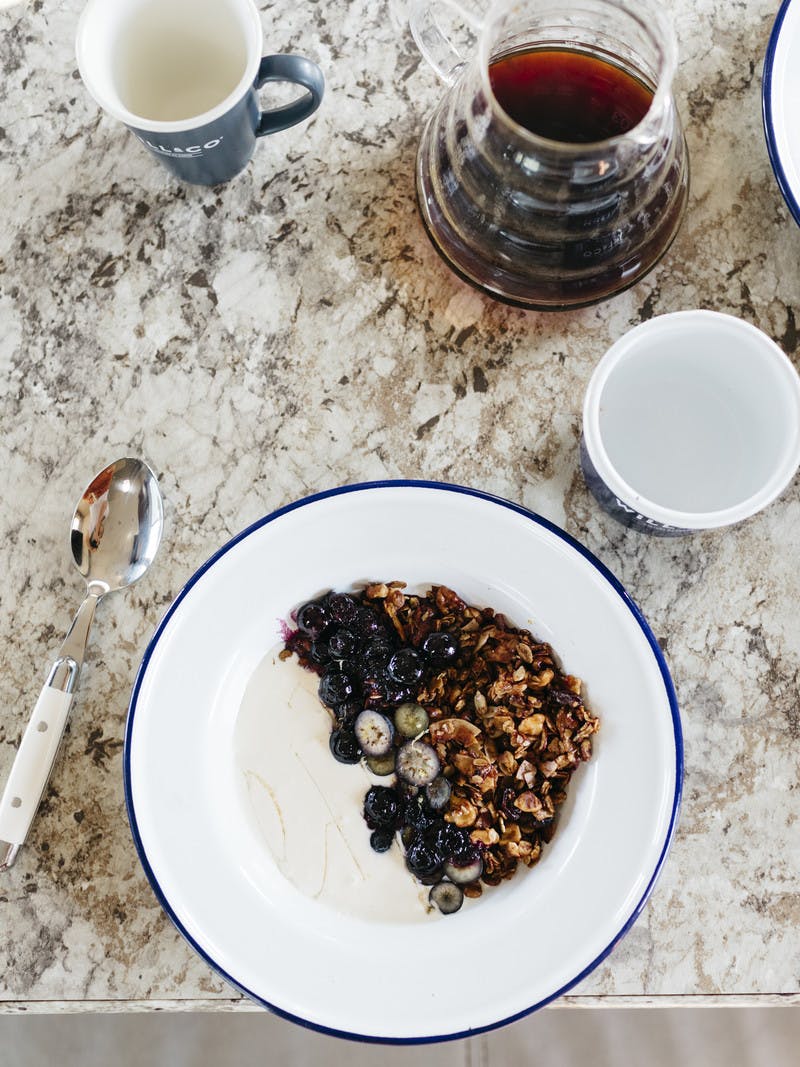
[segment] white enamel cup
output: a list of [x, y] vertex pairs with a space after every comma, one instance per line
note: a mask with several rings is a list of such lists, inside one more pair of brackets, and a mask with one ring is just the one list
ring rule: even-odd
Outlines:
[[604, 509], [626, 525], [648, 533], [668, 536], [718, 528], [745, 520], [771, 503], [789, 485], [800, 463], [800, 377], [783, 351], [758, 328], [733, 316], [705, 310], [689, 310], [656, 317], [632, 329], [610, 348], [594, 371], [585, 396], [581, 461], [588, 487]]

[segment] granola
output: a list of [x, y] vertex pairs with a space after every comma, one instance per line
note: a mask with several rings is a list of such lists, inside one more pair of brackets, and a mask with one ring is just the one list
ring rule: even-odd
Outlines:
[[558, 808], [564, 803], [572, 772], [592, 755], [592, 738], [601, 723], [584, 705], [581, 680], [560, 670], [553, 649], [490, 608], [468, 606], [452, 589], [434, 586], [426, 596], [404, 594], [404, 582], [367, 586], [365, 599], [382, 605], [400, 639], [417, 648], [433, 630], [458, 634], [460, 651], [457, 662], [429, 676], [415, 697], [430, 715], [429, 736], [453, 790], [445, 820], [469, 829], [471, 841], [483, 847], [483, 884], [495, 885], [514, 874], [520, 862], [530, 867], [539, 860], [543, 846], [554, 836]]

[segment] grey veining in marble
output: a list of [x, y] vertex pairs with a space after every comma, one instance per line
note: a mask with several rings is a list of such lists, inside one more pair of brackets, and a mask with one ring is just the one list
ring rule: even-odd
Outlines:
[[671, 857], [649, 906], [624, 942], [574, 993], [628, 997], [796, 994], [800, 983], [800, 611], [800, 490], [795, 483], [771, 509], [733, 531], [661, 542], [624, 530], [599, 511], [581, 482], [577, 452], [581, 396], [597, 358], [630, 326], [652, 315], [699, 305], [733, 313], [764, 328], [799, 362], [800, 239], [772, 178], [761, 129], [759, 76], [775, 5], [767, 0], [669, 0], [683, 55], [676, 86], [692, 157], [692, 194], [685, 224], [670, 254], [649, 278], [610, 303], [572, 314], [537, 315], [492, 304], [448, 273], [427, 242], [416, 212], [411, 176], [422, 120], [441, 90], [379, 0], [260, 3], [268, 50], [304, 51], [323, 64], [329, 95], [312, 123], [262, 141], [247, 172], [224, 188], [206, 189], [176, 185], [123, 128], [99, 112], [78, 79], [72, 47], [80, 0], [37, 0], [0, 13], [0, 323], [0, 544], [0, 780], [4, 780], [30, 706], [80, 591], [63, 533], [85, 477], [119, 454], [140, 453], [158, 470], [167, 503], [167, 536], [154, 572], [127, 594], [104, 602], [66, 743], [30, 842], [0, 887], [0, 1000], [13, 1004], [227, 1001], [236, 995], [193, 954], [165, 919], [138, 864], [125, 819], [120, 759], [126, 707], [138, 660], [160, 615], [192, 571], [226, 539], [263, 513], [311, 491], [374, 477], [431, 477], [477, 486], [523, 503], [566, 527], [611, 567], [640, 603], [666, 650], [683, 706], [687, 773], [681, 825]]

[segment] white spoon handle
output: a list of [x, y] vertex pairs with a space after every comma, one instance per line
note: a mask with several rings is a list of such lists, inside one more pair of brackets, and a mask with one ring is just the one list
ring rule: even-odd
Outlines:
[[72, 700], [77, 683], [96, 606], [103, 593], [89, 592], [79, 608], [46, 683], [40, 694], [23, 736], [0, 802], [0, 871], [7, 869], [13, 864], [20, 847], [25, 841], [49, 779], [67, 721]]
[[47, 684], [42, 690], [23, 736], [0, 803], [0, 842], [19, 847], [24, 843], [48, 781], [68, 717], [73, 693], [60, 691]]

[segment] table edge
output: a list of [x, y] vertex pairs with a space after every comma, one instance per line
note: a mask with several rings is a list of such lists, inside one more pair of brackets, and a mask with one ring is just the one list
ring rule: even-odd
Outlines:
[[[171, 998], [167, 999], [146, 999], [0, 1000], [0, 1015], [31, 1015], [92, 1013], [103, 1014], [132, 1013], [243, 1012], [256, 1013], [264, 1010], [261, 1006], [245, 998]], [[800, 991], [789, 993], [672, 994], [655, 995], [643, 994], [567, 995], [549, 1005], [545, 1010], [579, 1008], [599, 1010], [613, 1008], [619, 1009], [716, 1008], [771, 1007], [800, 1005]]]

